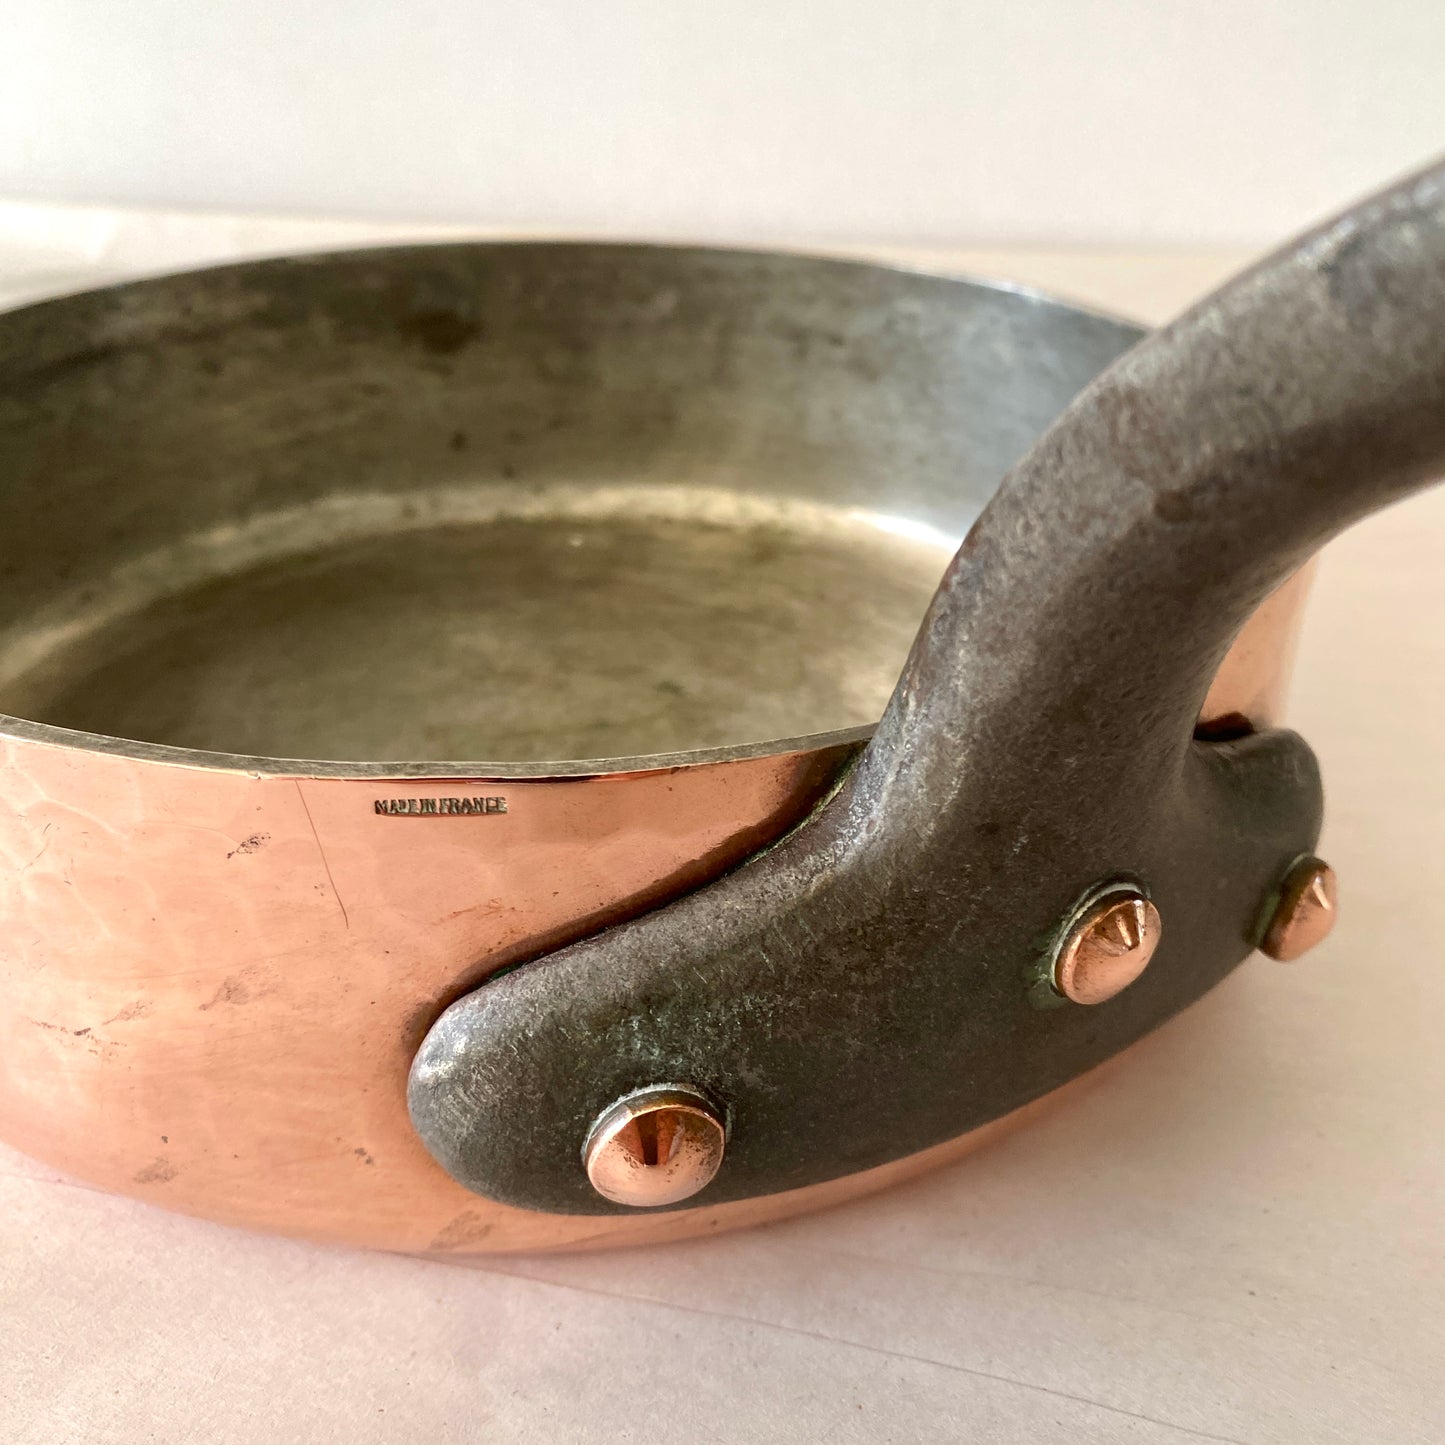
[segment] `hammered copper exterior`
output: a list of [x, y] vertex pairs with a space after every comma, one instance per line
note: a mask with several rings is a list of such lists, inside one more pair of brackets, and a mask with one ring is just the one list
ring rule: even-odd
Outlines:
[[[231, 268], [67, 299], [0, 319], [0, 709], [33, 719], [0, 730], [0, 1136], [81, 1180], [223, 1222], [393, 1249], [451, 1254], [683, 1236], [841, 1199], [953, 1156], [997, 1129], [820, 1188], [647, 1219], [564, 1218], [510, 1209], [469, 1194], [430, 1158], [406, 1118], [406, 1076], [417, 1044], [445, 1006], [486, 977], [698, 886], [780, 836], [828, 792], [880, 713], [939, 574], [1005, 468], [1089, 378], [1135, 339], [1137, 329], [1028, 294], [874, 267], [650, 247], [441, 247]], [[1299, 602], [1298, 588], [1261, 610], [1226, 663], [1205, 712], [1273, 718]], [[531, 759], [719, 747], [714, 754], [558, 768], [377, 763], [344, 759], [499, 756]]]
[[[164, 764], [10, 738], [0, 742], [6, 802], [0, 813], [0, 937], [0, 1127], [15, 1146], [89, 1182], [226, 1222], [401, 1250], [446, 1249], [459, 1229], [491, 1248], [528, 1248], [569, 1232], [471, 1197], [431, 1161], [406, 1119], [405, 1078], [416, 1045], [442, 1006], [498, 966], [545, 950], [689, 887], [750, 853], [807, 810], [841, 759], [794, 754], [609, 777], [467, 783], [266, 777]], [[447, 816], [377, 815], [375, 800], [505, 795], [506, 814]]]

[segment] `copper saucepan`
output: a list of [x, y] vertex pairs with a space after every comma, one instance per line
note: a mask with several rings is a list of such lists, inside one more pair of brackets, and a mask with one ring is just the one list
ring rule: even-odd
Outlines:
[[[829, 259], [620, 245], [482, 244], [365, 252], [225, 267], [50, 301], [0, 318], [0, 981], [0, 1135], [27, 1152], [101, 1186], [234, 1224], [407, 1251], [455, 1254], [676, 1237], [831, 1202], [959, 1153], [1186, 1001], [1238, 958], [1173, 898], [1156, 828], [1132, 855], [1126, 828], [1099, 822], [1107, 867], [1055, 836], [1040, 918], [976, 968], [992, 1035], [975, 1056], [1023, 1058], [1026, 1077], [887, 1146], [872, 1121], [826, 1165], [776, 1166], [790, 1145], [764, 1137], [807, 1083], [767, 1062], [844, 1038], [832, 1092], [857, 1112], [843, 1079], [883, 1048], [927, 1076], [931, 1028], [909, 1031], [904, 984], [890, 1035], [887, 977], [858, 965], [827, 997], [883, 989], [876, 1006], [784, 1018], [758, 979], [736, 993], [757, 1005], [724, 1041], [717, 1008], [669, 1053], [682, 953], [656, 930], [680, 929], [705, 994], [711, 949], [780, 967], [801, 950], [799, 922], [892, 815], [923, 855], [872, 894], [851, 884], [827, 913], [849, 928], [807, 965], [885, 956], [870, 929], [905, 939], [930, 902], [940, 830], [902, 804], [903, 766], [963, 734], [928, 713], [959, 676], [1001, 722], [970, 728], [1005, 745], [1024, 687], [988, 682], [1031, 669], [1061, 737], [1087, 713], [1098, 769], [1039, 754], [1045, 800], [994, 811], [1020, 819], [1116, 784], [1120, 767], [1078, 679], [1143, 651], [1115, 616], [1173, 624], [1163, 565], [1136, 581], [1109, 559], [1173, 548], [1214, 628], [1157, 649], [1192, 667], [1117, 687], [1120, 736], [1156, 726], [1159, 688], [1186, 723], [1176, 753], [1243, 777], [1272, 738], [1304, 584], [1297, 569], [1324, 533], [1383, 497], [1325, 506], [1311, 532], [1291, 500], [1301, 435], [1354, 471], [1415, 479], [1438, 459], [1424, 422], [1445, 368], [1414, 307], [1442, 334], [1438, 178], [1427, 175], [1371, 203], [1159, 336], [1024, 290]], [[1300, 800], [1205, 806], [1257, 841], [1234, 929], [1241, 957], [1277, 917], [1318, 825], [1309, 767], [1288, 755]], [[1043, 597], [1056, 585], [1094, 620], [1074, 639], [1067, 605], [1047, 615], [1063, 661], [964, 618], [971, 572]], [[622, 950], [604, 1020], [575, 1038], [631, 1038], [573, 1099], [562, 1026], [537, 1011], [546, 978], [585, 1004], [601, 949]], [[969, 887], [978, 897], [1052, 830], [996, 820]], [[1171, 925], [1228, 957], [1169, 992]], [[1244, 531], [1209, 533], [1220, 466], [1240, 472]], [[672, 1172], [674, 1190], [628, 1198], [628, 1170]], [[1105, 965], [1152, 951], [1161, 918], [1166, 942], [1137, 984]], [[1273, 346], [1282, 341], [1341, 373], [1332, 383]], [[975, 921], [964, 908], [948, 945], [967, 959]], [[1100, 587], [1058, 580], [1075, 550]], [[938, 817], [988, 810], [934, 790]], [[973, 1087], [962, 1053], [946, 1066], [962, 1097]], [[1068, 1062], [1039, 1063], [1033, 1029]], [[1032, 450], [1070, 401], [1124, 356]], [[789, 901], [800, 848], [813, 869]], [[1153, 533], [1126, 518], [1147, 496]]]

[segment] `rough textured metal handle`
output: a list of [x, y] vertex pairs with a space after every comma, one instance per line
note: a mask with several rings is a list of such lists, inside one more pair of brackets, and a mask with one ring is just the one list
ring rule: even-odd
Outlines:
[[1445, 167], [1436, 166], [1347, 212], [1245, 274], [1128, 353], [1083, 394], [1011, 474], [950, 567], [866, 762], [865, 771], [899, 808], [935, 813], [943, 792], [968, 786], [953, 770], [947, 737], [959, 724], [972, 729], [1014, 677], [1029, 685], [1032, 658], [1081, 706], [1052, 720], [1092, 748], [1094, 727], [1124, 734], [1155, 725], [1161, 704], [1175, 709], [1169, 733], [1185, 736], [1228, 644], [1263, 597], [1332, 534], [1434, 477], [1445, 463]]
[[[1321, 802], [1314, 759], [1298, 737], [1281, 732], [1207, 744], [1191, 734], [1207, 685], [1236, 631], [1267, 592], [1333, 533], [1445, 468], [1445, 169], [1436, 167], [1396, 186], [1287, 248], [1138, 346], [1090, 387], [1008, 477], [947, 572], [877, 735], [835, 797], [808, 824], [729, 877], [677, 903], [490, 982], [446, 1011], [420, 1049], [409, 1090], [413, 1117], [428, 1147], [462, 1183], [507, 1202], [560, 1211], [609, 1212], [589, 1188], [577, 1152], [591, 1119], [617, 1097], [645, 1084], [687, 1081], [722, 1103], [731, 1130], [724, 1167], [698, 1204], [777, 1191], [890, 1161], [997, 1117], [1117, 1051], [1202, 993], [1249, 953], [1280, 870], [1316, 840]], [[1164, 918], [1165, 940], [1146, 975], [1105, 1006], [1037, 1011], [1025, 991], [1078, 899], [1109, 879], [1132, 879], [1150, 893]]]

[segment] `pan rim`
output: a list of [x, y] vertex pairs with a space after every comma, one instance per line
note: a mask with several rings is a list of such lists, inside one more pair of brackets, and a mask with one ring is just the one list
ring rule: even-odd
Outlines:
[[[918, 262], [869, 258], [861, 249], [741, 245], [576, 236], [480, 235], [468, 238], [404, 241], [255, 256], [237, 261], [173, 268], [28, 300], [0, 309], [0, 327], [14, 320], [101, 303], [108, 297], [162, 287], [181, 280], [315, 265], [361, 263], [363, 259], [477, 251], [527, 250], [557, 253], [580, 250], [644, 256], [662, 252], [745, 262], [817, 264], [881, 276], [913, 276], [1016, 297], [1025, 301], [1120, 327], [1141, 339], [1149, 329], [1138, 320], [1070, 299], [1038, 287]], [[0, 712], [0, 740], [194, 770], [285, 778], [453, 780], [569, 779], [667, 771], [794, 754], [860, 748], [872, 737], [876, 725], [668, 753], [538, 761], [462, 760], [337, 760], [258, 756], [188, 747], [76, 730]]]
[[684, 750], [679, 752], [590, 759], [530, 761], [330, 760], [256, 756], [192, 748], [81, 731], [0, 713], [0, 739], [146, 763], [260, 777], [336, 779], [470, 780], [474, 781], [570, 779], [659, 772], [863, 746], [873, 736], [876, 724], [745, 744]]

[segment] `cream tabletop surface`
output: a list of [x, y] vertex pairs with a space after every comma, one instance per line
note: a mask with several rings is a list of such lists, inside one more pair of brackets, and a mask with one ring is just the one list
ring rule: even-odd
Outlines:
[[[820, 1215], [700, 1243], [595, 1255], [497, 1258], [473, 1269], [251, 1236], [108, 1196], [0, 1147], [0, 1439], [8, 1445], [84, 1442], [444, 1442], [964, 1441], [1016, 1445], [1210, 1441], [1368, 1445], [1445, 1440], [1445, 948], [1435, 918], [1445, 837], [1445, 488], [1365, 524], [1328, 549], [1309, 614], [1290, 716], [1321, 754], [1330, 797], [1323, 851], [1341, 874], [1342, 920], [1330, 942], [1294, 966], [1255, 959], [1058, 1112], [967, 1161], [903, 1188]], [[126, 275], [244, 255], [442, 231], [65, 209], [0, 204], [0, 300], [11, 302]], [[986, 251], [886, 253], [1036, 284], [1151, 321], [1164, 319], [1247, 259], [1243, 253]]]

